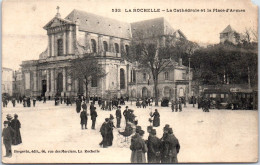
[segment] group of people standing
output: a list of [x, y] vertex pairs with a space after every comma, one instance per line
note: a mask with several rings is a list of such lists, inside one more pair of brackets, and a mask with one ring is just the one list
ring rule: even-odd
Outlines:
[[[84, 100], [82, 104], [80, 104], [80, 108], [79, 109], [78, 104], [76, 110], [78, 114], [81, 110], [81, 106], [83, 110], [80, 114], [80, 118], [81, 120], [80, 125], [81, 123], [81, 128], [84, 129], [84, 125], [86, 130], [87, 128], [87, 123], [89, 114], [87, 112], [87, 105], [85, 101]], [[95, 129], [95, 125], [97, 116], [98, 116], [96, 110], [96, 106], [95, 108], [93, 101], [90, 106], [90, 117], [91, 115], [92, 124], [91, 129]]]
[[182, 112], [182, 104], [181, 100], [177, 101], [178, 100], [174, 101], [172, 99], [171, 104], [171, 108], [173, 113], [174, 111], [176, 112], [180, 111], [178, 112]]
[[147, 132], [148, 130], [149, 136], [147, 140], [142, 139], [145, 132], [142, 130], [140, 126], [136, 126], [136, 131], [135, 135], [132, 136], [131, 141], [130, 150], [132, 151], [131, 156], [131, 163], [147, 163], [146, 158], [146, 154], [147, 152], [147, 157], [148, 163], [178, 163], [177, 154], [178, 154], [180, 149], [180, 145], [178, 140], [173, 133], [173, 131], [167, 123], [163, 129], [163, 135], [161, 139], [159, 139], [156, 135], [156, 130], [151, 127], [148, 127]]
[[4, 127], [2, 132], [3, 142], [5, 146], [6, 150], [6, 154], [5, 157], [12, 157], [12, 152], [11, 145], [17, 145], [21, 143], [22, 143], [21, 135], [20, 132], [21, 124], [19, 120], [18, 121], [18, 116], [16, 113], [14, 116], [14, 120], [10, 114], [8, 114], [6, 118], [8, 119], [5, 121], [4, 122]]

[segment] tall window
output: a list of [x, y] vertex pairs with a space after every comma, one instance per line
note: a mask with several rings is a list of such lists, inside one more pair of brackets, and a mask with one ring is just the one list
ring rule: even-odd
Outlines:
[[168, 74], [168, 72], [165, 72], [165, 76], [164, 74], [165, 78], [165, 80], [168, 80], [169, 79]]
[[103, 45], [104, 51], [106, 51], [107, 53], [108, 49], [108, 45], [106, 41], [103, 41]]
[[185, 81], [186, 77], [186, 73], [182, 73], [182, 79], [184, 79]]
[[143, 81], [146, 81], [147, 77], [147, 74], [145, 73], [143, 73]]
[[124, 69], [120, 69], [120, 89], [125, 89], [125, 76]]
[[133, 82], [136, 82], [136, 72], [137, 71], [133, 70]]
[[115, 44], [115, 49], [116, 53], [119, 53], [119, 46], [116, 42]]
[[127, 45], [125, 45], [125, 49], [127, 57], [129, 54], [129, 46]]
[[92, 77], [91, 82], [91, 87], [97, 87], [97, 77]]
[[63, 54], [63, 40], [61, 39], [59, 39], [57, 40], [58, 44], [58, 56], [62, 56]]
[[95, 53], [97, 52], [96, 45], [96, 41], [93, 39], [91, 39], [92, 52]]

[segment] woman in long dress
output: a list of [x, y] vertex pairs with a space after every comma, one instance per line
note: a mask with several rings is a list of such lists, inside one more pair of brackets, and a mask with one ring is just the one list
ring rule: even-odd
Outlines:
[[14, 145], [18, 145], [18, 144], [22, 143], [22, 141], [20, 131], [21, 125], [19, 120], [18, 119], [18, 115], [16, 114], [15, 113], [14, 118], [11, 122], [11, 124], [10, 124], [13, 129], [15, 130], [14, 135], [12, 140], [12, 144]]
[[160, 125], [160, 115], [157, 109], [155, 109], [155, 111], [151, 117], [155, 117], [153, 119], [153, 126], [155, 127], [159, 127]]

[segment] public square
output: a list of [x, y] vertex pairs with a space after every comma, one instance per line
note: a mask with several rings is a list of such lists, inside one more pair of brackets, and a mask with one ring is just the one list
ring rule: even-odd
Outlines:
[[[111, 113], [115, 117], [115, 110], [109, 111], [104, 111], [100, 109], [96, 103], [98, 118], [97, 116], [96, 130], [91, 130], [91, 119], [88, 115], [88, 130], [82, 130], [80, 123], [80, 114], [76, 113], [76, 105], [68, 106], [62, 104], [58, 106], [54, 106], [54, 101], [49, 101], [45, 104], [37, 101], [36, 107], [24, 107], [19, 103], [14, 109], [9, 101], [8, 108], [2, 108], [2, 122], [6, 119], [6, 114], [18, 114], [21, 125], [22, 144], [16, 146], [12, 146], [13, 156], [10, 158], [3, 157], [3, 162], [14, 163], [77, 163], [130, 163], [131, 150], [127, 147], [122, 147], [118, 141], [118, 130], [114, 128], [114, 137], [113, 146], [108, 148], [101, 148], [99, 144], [102, 138], [99, 132], [100, 126]], [[193, 108], [191, 104], [187, 104], [187, 108], [183, 108], [183, 112], [172, 112], [170, 107], [157, 107], [160, 114], [161, 123], [160, 127], [156, 128], [158, 138], [162, 137], [162, 130], [166, 123], [173, 127], [173, 131], [180, 143], [180, 151], [178, 155], [179, 163], [196, 162], [246, 162], [257, 161], [258, 155], [258, 111], [248, 110], [212, 110], [208, 113], [196, 108]], [[151, 124], [148, 121], [151, 110], [154, 112], [155, 107], [140, 108], [136, 108], [135, 103], [126, 102], [130, 109], [133, 109], [139, 124], [145, 132], [144, 139], [146, 140], [148, 136], [146, 128]], [[63, 150], [70, 151], [74, 150], [78, 153], [55, 153], [56, 150], [60, 151]], [[125, 125], [125, 121], [122, 117], [121, 126], [122, 130]], [[5, 148], [2, 144], [2, 154], [5, 154]], [[38, 150], [40, 153], [32, 153], [32, 150]], [[126, 107], [122, 106], [122, 113]], [[48, 151], [54, 151], [54, 153], [48, 153]], [[31, 153], [22, 152], [27, 150]], [[78, 150], [83, 151], [80, 154]], [[88, 114], [89, 112], [89, 104], [88, 106]]]

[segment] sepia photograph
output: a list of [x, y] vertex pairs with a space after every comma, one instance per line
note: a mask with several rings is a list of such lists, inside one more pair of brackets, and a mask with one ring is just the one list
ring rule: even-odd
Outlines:
[[161, 1], [151, 0], [106, 0], [3, 0], [2, 6], [2, 163], [12, 164], [35, 163], [204, 163], [258, 163], [258, 20], [258, 6], [250, 0], [168, 0]]

